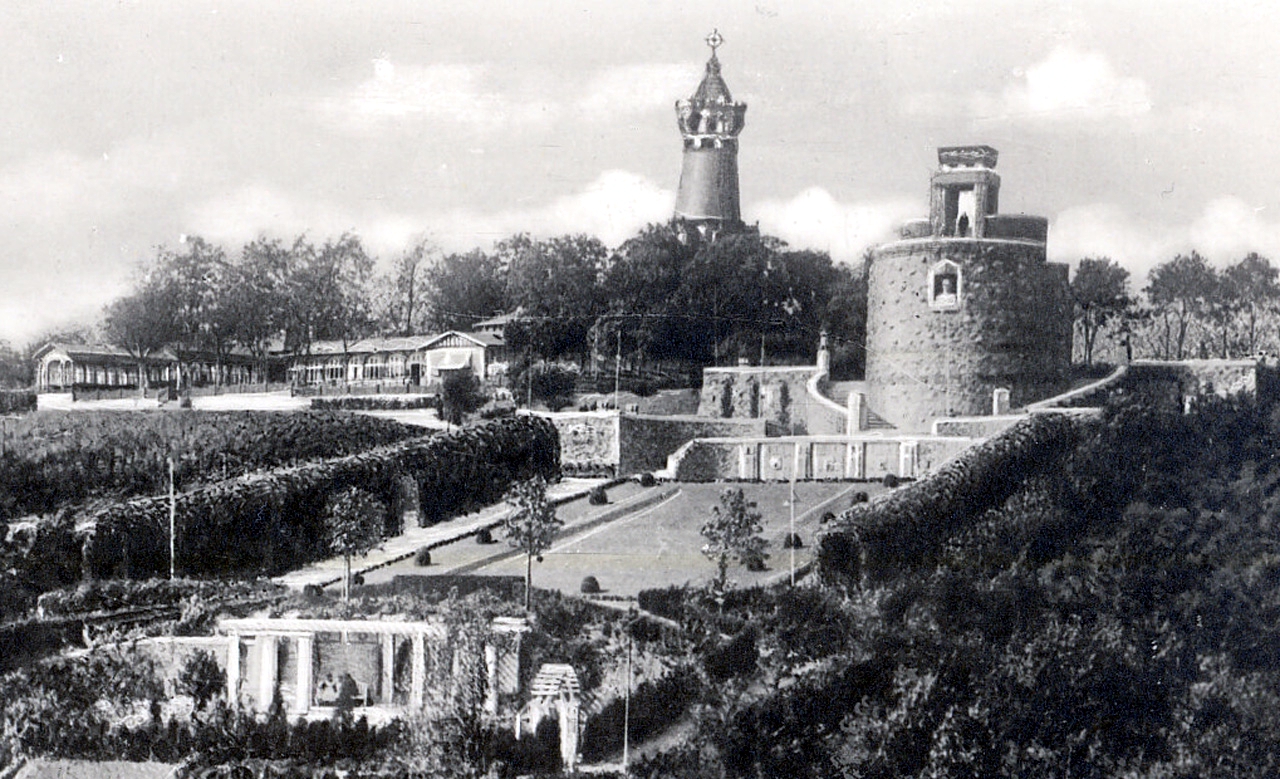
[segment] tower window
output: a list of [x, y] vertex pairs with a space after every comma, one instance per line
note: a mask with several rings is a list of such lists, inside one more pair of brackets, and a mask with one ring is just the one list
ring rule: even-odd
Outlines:
[[960, 266], [955, 262], [948, 260], [944, 260], [931, 267], [928, 282], [929, 304], [931, 308], [938, 310], [954, 310], [960, 308], [962, 275]]

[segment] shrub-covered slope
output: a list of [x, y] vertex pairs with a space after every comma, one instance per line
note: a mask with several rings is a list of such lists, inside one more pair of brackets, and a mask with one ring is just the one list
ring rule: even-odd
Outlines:
[[348, 455], [422, 435], [423, 430], [384, 419], [335, 412], [142, 412], [105, 410], [68, 412], [44, 411], [21, 418], [11, 429], [0, 462], [0, 520], [36, 513], [48, 513], [62, 506], [98, 497], [125, 497], [160, 494], [168, 489], [168, 458], [173, 458], [178, 488], [234, 477], [256, 470], [280, 467], [310, 460]]
[[[789, 660], [769, 619], [771, 595], [726, 600], [722, 620], [735, 616], [760, 635], [756, 667], [721, 684], [703, 702], [697, 732], [686, 746], [643, 762], [635, 773], [646, 776], [979, 777], [1134, 777], [1275, 776], [1280, 769], [1280, 463], [1280, 412], [1245, 401], [1209, 400], [1187, 414], [1127, 400], [1112, 407], [1053, 468], [1037, 473], [993, 507], [947, 528], [927, 555], [898, 557], [871, 576], [837, 576], [827, 591], [843, 615], [839, 640]], [[813, 611], [817, 623], [836, 624], [829, 614]]]

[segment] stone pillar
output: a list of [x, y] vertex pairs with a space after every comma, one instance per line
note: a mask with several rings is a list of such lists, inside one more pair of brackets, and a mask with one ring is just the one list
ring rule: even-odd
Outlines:
[[412, 650], [411, 654], [412, 664], [410, 702], [412, 707], [419, 708], [424, 704], [424, 691], [426, 670], [425, 665], [425, 636], [420, 633], [415, 633], [412, 638]]
[[578, 749], [578, 722], [579, 706], [576, 701], [562, 701], [558, 703], [561, 752], [564, 770], [569, 773], [573, 773], [575, 769]]
[[996, 416], [1005, 415], [1009, 413], [1010, 401], [1010, 390], [1007, 388], [996, 388], [993, 392], [993, 397], [992, 414]]
[[496, 715], [498, 708], [498, 658], [496, 646], [491, 643], [487, 643], [484, 648], [487, 688], [486, 686], [485, 709], [489, 715]]
[[296, 655], [297, 671], [295, 697], [293, 704], [293, 711], [298, 714], [306, 714], [309, 710], [311, 704], [312, 694], [313, 650], [313, 635], [297, 636], [296, 643]]
[[270, 710], [276, 688], [278, 664], [278, 637], [273, 635], [259, 635], [256, 641], [259, 653], [258, 706], [259, 711], [264, 713]]
[[240, 649], [240, 638], [238, 634], [233, 634], [228, 637], [226, 674], [227, 684], [227, 695], [228, 703], [234, 708], [238, 707], [239, 701], [240, 671], [241, 654]]
[[854, 441], [847, 444], [846, 455], [846, 478], [855, 479], [866, 479], [866, 441]]
[[867, 412], [866, 397], [864, 393], [855, 391], [849, 393], [847, 401], [847, 412], [846, 433], [851, 435], [866, 429], [867, 425]]
[[383, 633], [379, 637], [381, 652], [381, 696], [379, 702], [385, 705], [390, 705], [394, 700], [394, 669], [395, 647], [395, 635]]
[[916, 478], [918, 447], [918, 441], [911, 440], [899, 442], [899, 471], [898, 475], [903, 478]]

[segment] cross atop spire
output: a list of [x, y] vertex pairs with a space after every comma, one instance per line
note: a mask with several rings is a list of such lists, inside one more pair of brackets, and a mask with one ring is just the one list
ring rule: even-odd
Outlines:
[[707, 45], [711, 48], [713, 57], [715, 56], [717, 48], [724, 44], [724, 38], [718, 33], [718, 29], [713, 29], [713, 32], [706, 36], [705, 41]]

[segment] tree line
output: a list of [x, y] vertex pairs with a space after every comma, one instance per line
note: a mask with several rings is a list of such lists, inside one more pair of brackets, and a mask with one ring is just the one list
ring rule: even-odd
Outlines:
[[1194, 358], [1238, 358], [1280, 351], [1280, 271], [1266, 258], [1254, 252], [1223, 268], [1216, 268], [1194, 250], [1157, 265], [1148, 273], [1147, 284], [1138, 295], [1131, 292], [1129, 272], [1108, 257], [1083, 258], [1070, 282], [1074, 299], [1077, 353], [1088, 366], [1102, 349], [1117, 359], [1144, 358], [1175, 360]]
[[303, 235], [290, 242], [261, 237], [233, 250], [194, 236], [174, 248], [162, 247], [139, 265], [130, 291], [107, 305], [94, 334], [139, 358], [172, 344], [223, 358], [234, 348], [246, 350], [264, 362], [271, 348], [304, 355], [317, 340], [351, 343], [368, 336], [397, 336], [472, 329], [477, 322], [502, 313], [515, 314], [506, 329], [506, 341], [518, 361], [564, 361], [586, 367], [595, 356], [620, 357], [628, 369], [645, 370], [673, 364], [709, 365], [762, 355], [771, 363], [813, 359], [821, 330], [829, 331], [838, 370], [859, 374], [865, 317], [865, 283], [860, 271], [833, 263], [828, 253], [792, 249], [779, 239], [752, 233], [724, 237], [714, 242], [682, 242], [671, 225], [654, 224], [612, 250], [596, 237], [579, 234], [540, 238], [521, 233], [497, 242], [492, 249], [448, 254], [422, 239], [382, 268], [355, 234], [317, 242]]

